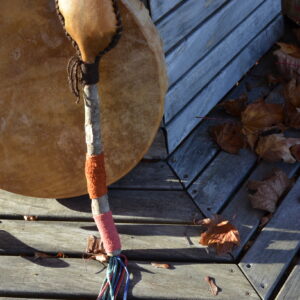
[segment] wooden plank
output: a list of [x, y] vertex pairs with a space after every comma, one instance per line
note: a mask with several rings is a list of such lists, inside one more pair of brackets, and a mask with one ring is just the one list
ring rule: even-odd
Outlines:
[[[129, 268], [132, 278], [129, 294], [129, 299], [204, 299], [216, 299], [209, 290], [208, 286], [204, 279], [205, 275], [215, 278], [216, 282], [221, 289], [219, 296], [222, 299], [259, 299], [256, 293], [244, 277], [239, 269], [235, 265], [221, 264], [202, 264], [180, 263], [171, 263], [174, 269], [161, 269], [155, 268], [148, 262], [138, 262], [134, 261], [129, 263]], [[0, 279], [1, 283], [0, 290], [0, 294], [11, 295], [26, 295], [30, 296], [45, 295], [61, 298], [72, 297], [96, 297], [100, 284], [105, 275], [105, 271], [99, 272], [103, 267], [95, 261], [85, 261], [81, 259], [43, 259], [38, 263], [31, 258], [13, 257], [8, 257], [2, 256], [0, 259]]]
[[169, 50], [177, 43], [193, 30], [197, 26], [210, 16], [214, 12], [222, 5], [229, 0], [190, 0], [183, 2], [183, 4], [156, 24], [156, 26], [162, 38], [164, 45], [164, 49], [166, 53]]
[[185, 39], [175, 48], [167, 54], [166, 59], [169, 82], [171, 86], [198, 61], [203, 57], [225, 37], [241, 22], [257, 8], [265, 0], [254, 0], [250, 1], [245, 1], [241, 6], [239, 1], [231, 1], [223, 8], [210, 18], [196, 31]]
[[165, 135], [163, 129], [159, 129], [152, 145], [146, 154], [143, 159], [146, 160], [162, 160], [166, 159], [168, 155], [166, 146], [166, 142]]
[[[201, 231], [199, 226], [191, 225], [145, 224], [137, 223], [133, 224], [117, 223], [117, 227], [121, 240], [123, 252], [131, 259], [143, 260], [147, 259], [152, 260], [202, 261], [231, 261], [232, 259], [230, 255], [218, 256], [212, 252], [208, 252], [206, 247], [199, 245], [199, 239]], [[0, 226], [1, 226], [0, 237], [0, 251], [1, 255], [8, 254], [13, 255], [24, 254], [31, 255], [37, 251], [51, 253], [55, 253], [62, 252], [68, 255], [76, 255], [81, 256], [85, 250], [87, 237], [90, 235], [98, 235], [98, 231], [94, 222], [72, 222], [38, 221], [32, 222], [17, 220], [2, 220]]]
[[167, 163], [163, 161], [156, 162], [152, 162], [142, 161], [129, 173], [124, 177], [109, 187], [112, 189], [138, 189], [149, 190], [153, 189], [166, 190], [183, 190], [179, 180], [173, 173]]
[[212, 80], [214, 76], [244, 48], [249, 42], [252, 39], [280, 12], [281, 6], [279, 1], [268, 0], [266, 1], [244, 21], [213, 49], [199, 62], [180, 80], [176, 84], [171, 87], [166, 96], [165, 103], [165, 122], [169, 122], [180, 110], [184, 108], [193, 97]]
[[[209, 127], [228, 121], [233, 120], [230, 116], [217, 107], [215, 107], [194, 131], [189, 136], [180, 146], [178, 149], [171, 154], [168, 160], [169, 164], [180, 179], [185, 188], [189, 186], [195, 178], [205, 167], [218, 152], [218, 148], [209, 135]], [[267, 101], [274, 102], [280, 95], [277, 90], [272, 90], [266, 83], [265, 79], [268, 73], [272, 71], [272, 66], [274, 69], [274, 63], [273, 54], [270, 53], [254, 68], [247, 75], [226, 97], [224, 100], [236, 98], [243, 94], [247, 94], [249, 102], [252, 102], [260, 97], [268, 95]]]
[[[299, 203], [300, 187], [300, 177], [297, 182], [289, 193], [285, 198], [269, 222], [259, 235], [250, 249], [242, 259], [239, 265], [259, 294], [264, 299], [269, 299], [272, 293], [293, 259], [300, 247], [300, 207]], [[298, 288], [298, 297], [300, 296]]]
[[[182, 191], [150, 191], [118, 190], [109, 191], [109, 198], [110, 206], [113, 212], [115, 220], [119, 222], [145, 222], [168, 223], [191, 223], [194, 218], [201, 218], [202, 216], [199, 210], [187, 194]], [[38, 216], [40, 220], [50, 219], [53, 220], [73, 220], [92, 221], [91, 214], [90, 201], [87, 196], [68, 199], [55, 199], [35, 198], [18, 195], [0, 190], [0, 218], [23, 218], [24, 215], [31, 215]]]
[[[236, 259], [239, 255], [247, 242], [251, 237], [256, 230], [260, 222], [261, 217], [264, 215], [264, 212], [260, 210], [252, 208], [249, 200], [248, 199], [248, 191], [247, 187], [248, 179], [241, 187], [225, 209], [221, 213], [221, 215], [228, 219], [233, 221], [240, 233], [241, 242], [239, 247], [236, 248], [232, 253], [233, 257]], [[249, 180], [262, 180], [268, 177], [272, 174], [275, 169], [279, 169], [284, 171], [290, 178], [296, 173], [299, 168], [299, 163], [294, 164], [278, 163], [261, 162], [255, 170], [251, 174], [249, 177]]]
[[182, 0], [149, 0], [150, 2], [150, 8], [151, 14], [153, 21], [156, 21], [162, 17], [177, 5], [181, 2], [185, 2]]
[[230, 154], [222, 151], [206, 169], [204, 173], [197, 179], [193, 183], [188, 190], [189, 193], [193, 198], [195, 202], [204, 214], [208, 217], [218, 213], [231, 196], [244, 180], [250, 169], [254, 166], [257, 159], [256, 155], [249, 150], [242, 150], [238, 155]]
[[276, 298], [275, 300], [298, 300], [299, 298], [299, 292], [300, 272], [300, 264], [297, 264], [293, 269]]
[[222, 99], [229, 90], [241, 77], [270, 47], [278, 38], [281, 35], [283, 27], [283, 21], [280, 15], [272, 24], [258, 35], [238, 56], [215, 77], [213, 81], [195, 97], [188, 107], [173, 119], [170, 123], [166, 125], [167, 136], [169, 153], [171, 153], [196, 126], [201, 121], [196, 116], [205, 116], [220, 99]]

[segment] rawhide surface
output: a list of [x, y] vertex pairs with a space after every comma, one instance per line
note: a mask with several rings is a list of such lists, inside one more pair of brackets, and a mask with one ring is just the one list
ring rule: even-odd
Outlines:
[[[31, 1], [23, 0], [1, 1], [0, 20], [1, 41], [0, 46], [0, 84], [1, 88], [0, 101], [0, 188], [16, 193], [35, 197], [62, 198], [77, 196], [87, 192], [84, 170], [85, 160], [84, 117], [83, 103], [76, 105], [67, 83], [66, 67], [69, 57], [75, 53], [64, 33], [55, 12], [54, 0], [36, 0], [33, 6]], [[154, 138], [163, 114], [163, 100], [167, 86], [164, 58], [160, 39], [147, 11], [138, 0], [121, 0], [120, 4], [124, 27], [124, 33], [117, 47], [105, 56], [101, 62], [100, 69], [101, 85], [99, 85], [101, 98], [102, 124], [107, 176], [109, 185], [122, 177], [136, 165], [147, 151]]]

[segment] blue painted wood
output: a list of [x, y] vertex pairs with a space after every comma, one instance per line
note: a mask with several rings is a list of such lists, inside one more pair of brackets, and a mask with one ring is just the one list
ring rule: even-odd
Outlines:
[[193, 30], [193, 29], [207, 18], [222, 5], [229, 0], [188, 0], [171, 13], [164, 18], [156, 24], [158, 30], [163, 40], [164, 46], [164, 50], [167, 52], [171, 48], [178, 42]]
[[278, 16], [275, 20], [256, 37], [236, 56], [234, 60], [223, 69], [193, 100], [188, 107], [175, 117], [166, 127], [168, 146], [169, 152], [173, 152], [175, 149], [192, 130], [199, 124], [200, 120], [197, 116], [205, 116], [215, 105], [248, 70], [276, 41], [282, 34], [283, 30], [283, 20], [281, 16]]
[[[265, 0], [260, 0], [242, 1], [242, 6], [240, 0], [232, 0], [223, 9], [219, 11], [199, 28], [199, 29], [185, 39], [173, 50], [167, 55], [166, 60], [170, 85], [173, 84], [198, 61], [205, 55], [235, 28], [241, 22], [257, 8]], [[272, 0], [276, 2], [281, 0]]]
[[[235, 225], [239, 231], [241, 240], [240, 245], [232, 252], [232, 256], [236, 259], [241, 254], [242, 249], [252, 236], [259, 226], [260, 220], [264, 214], [264, 211], [252, 208], [251, 204], [248, 198], [248, 189], [247, 187], [248, 179], [241, 187], [230, 202], [224, 209], [221, 213], [222, 216], [227, 219], [232, 220]], [[300, 167], [300, 163], [290, 164], [278, 162], [278, 163], [261, 162], [252, 172], [249, 177], [249, 180], [263, 180], [273, 174], [274, 170], [279, 169], [285, 172], [288, 176], [290, 178], [294, 176]]]
[[181, 2], [185, 1], [183, 0], [149, 0], [151, 14], [153, 21], [156, 21], [162, 17], [178, 4]]
[[[242, 259], [239, 265], [257, 291], [263, 299], [269, 299], [275, 288], [287, 269], [293, 258], [297, 253], [300, 247], [300, 206], [299, 202], [300, 188], [300, 177], [295, 185], [283, 201], [273, 216], [271, 220], [259, 235], [252, 246], [247, 253]], [[300, 295], [300, 290], [298, 290], [298, 298]]]
[[235, 29], [221, 42], [199, 62], [180, 80], [176, 84], [171, 87], [166, 96], [165, 103], [165, 114], [164, 119], [167, 124], [180, 110], [184, 108], [188, 103], [206, 84], [210, 82], [217, 73], [235, 56], [248, 44], [250, 40], [254, 38], [279, 12], [280, 14], [281, 6], [279, 1], [269, 0], [263, 3], [260, 7], [241, 24]]

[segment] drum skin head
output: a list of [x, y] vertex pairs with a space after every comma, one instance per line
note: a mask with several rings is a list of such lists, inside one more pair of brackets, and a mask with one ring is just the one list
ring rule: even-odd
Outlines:
[[[65, 35], [55, 11], [54, 0], [36, 0], [32, 6], [32, 1], [24, 0], [1, 1], [0, 20], [1, 39], [0, 44], [0, 84], [1, 88], [0, 103], [0, 188], [11, 192], [28, 196], [51, 198], [66, 198], [86, 194], [86, 182], [84, 172], [85, 155], [84, 120], [84, 112], [83, 103], [75, 104], [75, 98], [68, 88], [66, 69], [68, 60], [75, 52]], [[166, 72], [161, 41], [146, 9], [138, 0], [121, 0], [120, 5], [124, 28], [124, 33], [118, 45], [102, 59], [100, 66], [100, 79], [99, 90], [101, 101], [101, 122], [108, 184], [115, 182], [131, 170], [142, 158], [150, 146], [159, 127], [163, 112], [163, 101], [167, 86]]]

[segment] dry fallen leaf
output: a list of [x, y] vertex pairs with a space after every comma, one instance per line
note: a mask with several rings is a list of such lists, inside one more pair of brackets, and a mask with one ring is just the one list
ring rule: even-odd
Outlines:
[[170, 265], [165, 263], [151, 262], [151, 265], [157, 268], [170, 269], [171, 267]]
[[299, 162], [300, 162], [300, 144], [293, 146], [290, 148], [290, 150], [295, 159]]
[[210, 128], [210, 132], [212, 137], [217, 144], [221, 147], [221, 149], [225, 151], [234, 154], [238, 154], [239, 150], [245, 147], [245, 140], [243, 135], [241, 131], [241, 126], [237, 123], [226, 123], [218, 125], [217, 125]]
[[248, 188], [250, 192], [248, 196], [253, 208], [264, 210], [273, 213], [276, 209], [276, 205], [278, 201], [282, 195], [287, 189], [291, 184], [292, 182], [282, 170], [276, 170], [273, 175], [266, 179], [262, 181], [258, 181], [252, 180], [248, 182]]
[[56, 256], [58, 258], [66, 258], [67, 256], [62, 252], [58, 252]]
[[254, 134], [259, 134], [263, 130], [272, 126], [277, 125], [283, 122], [283, 106], [280, 104], [267, 103], [262, 99], [258, 99], [253, 103], [248, 105], [241, 115], [241, 119], [243, 126], [243, 132], [245, 135]]
[[284, 106], [284, 123], [291, 128], [300, 129], [300, 108], [298, 108], [287, 102]]
[[227, 113], [231, 115], [236, 117], [240, 117], [241, 113], [246, 107], [246, 103], [248, 99], [247, 95], [243, 95], [238, 98], [234, 99], [231, 99], [220, 104], [219, 105], [219, 106], [224, 108]]
[[101, 239], [96, 237], [92, 235], [90, 235], [87, 240], [87, 244], [86, 253], [90, 255], [89, 258], [92, 259], [96, 260], [102, 263], [107, 262], [108, 262], [109, 258], [104, 249], [103, 244], [101, 241]]
[[284, 96], [287, 102], [288, 102], [294, 106], [300, 108], [300, 84], [297, 84], [297, 82], [295, 78], [293, 78], [290, 82], [285, 85], [284, 90]]
[[24, 220], [27, 221], [37, 221], [38, 217], [36, 216], [24, 216]]
[[272, 213], [271, 213], [267, 215], [262, 217], [260, 221], [259, 227], [262, 228], [269, 222], [273, 215]]
[[211, 277], [207, 276], [203, 279], [209, 284], [210, 290], [213, 296], [217, 296], [218, 295], [219, 289], [217, 285], [215, 283], [215, 279]]
[[228, 222], [230, 221], [225, 220], [219, 215], [215, 215], [211, 218], [208, 218], [198, 221], [197, 224], [202, 226], [207, 227], [207, 231], [201, 234], [199, 243], [202, 245], [212, 247], [216, 250], [217, 254], [220, 255], [225, 254], [231, 252], [235, 245], [239, 245], [240, 241], [239, 233], [237, 229], [233, 225]]
[[108, 262], [109, 258], [108, 255], [107, 255], [103, 253], [99, 254], [97, 254], [90, 257], [96, 260], [102, 262], [100, 263]]
[[287, 54], [292, 56], [296, 58], [300, 58], [300, 48], [298, 46], [291, 44], [280, 42], [279, 42], [276, 44], [280, 46], [280, 50]]
[[300, 144], [300, 138], [287, 138], [282, 134], [273, 134], [268, 136], [262, 137], [259, 138], [255, 151], [260, 157], [268, 161], [273, 161], [273, 162], [282, 160], [288, 163], [295, 163], [296, 161], [291, 152], [290, 149], [292, 146]]

